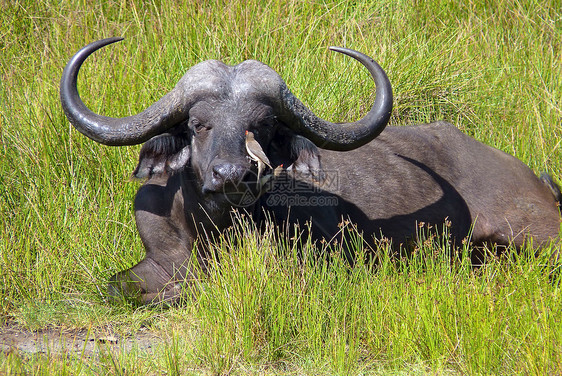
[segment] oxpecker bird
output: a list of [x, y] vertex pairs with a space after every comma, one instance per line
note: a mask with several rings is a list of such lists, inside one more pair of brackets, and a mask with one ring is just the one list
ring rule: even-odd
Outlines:
[[258, 166], [257, 181], [258, 183], [260, 180], [260, 176], [264, 169], [266, 165], [271, 168], [272, 168], [271, 164], [268, 158], [264, 152], [260, 144], [256, 141], [252, 132], [246, 130], [246, 142], [245, 140], [246, 149], [252, 160], [256, 161]]

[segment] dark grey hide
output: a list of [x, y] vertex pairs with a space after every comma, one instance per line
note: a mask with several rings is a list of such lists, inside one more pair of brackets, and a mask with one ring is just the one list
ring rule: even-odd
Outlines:
[[[174, 300], [181, 296], [183, 282], [197, 277], [189, 262], [195, 248], [200, 265], [206, 266], [208, 241], [232, 224], [232, 210], [244, 210], [258, 222], [268, 215], [281, 225], [312, 223], [310, 236], [317, 240], [341, 241], [340, 223], [347, 220], [355, 223], [369, 246], [375, 247], [375, 238], [388, 237], [396, 247], [401, 244], [407, 247], [415, 238], [420, 222], [440, 228], [449, 223], [453, 242], [458, 244], [469, 236], [474, 245], [492, 244], [521, 247], [531, 235], [535, 245], [545, 244], [558, 238], [560, 222], [558, 204], [561, 192], [547, 175], [539, 179], [529, 168], [515, 158], [466, 136], [450, 124], [443, 122], [406, 127], [386, 127], [392, 108], [392, 91], [384, 71], [370, 58], [356, 51], [333, 48], [358, 60], [369, 70], [375, 82], [377, 93], [373, 107], [363, 119], [353, 123], [333, 124], [317, 117], [290, 93], [282, 79], [270, 68], [256, 61], [247, 61], [235, 66], [228, 66], [218, 61], [205, 61], [191, 68], [172, 91], [139, 115], [118, 119], [93, 114], [81, 101], [76, 88], [77, 75], [82, 62], [95, 50], [121, 39], [113, 38], [92, 43], [77, 53], [65, 68], [61, 82], [61, 101], [67, 117], [78, 130], [96, 141], [110, 145], [127, 145], [144, 143], [134, 175], [146, 180], [134, 200], [137, 225], [147, 256], [135, 266], [114, 276], [110, 285], [111, 293], [140, 297], [145, 302]], [[245, 149], [245, 133], [252, 132], [274, 167], [283, 166], [266, 172], [265, 180], [256, 182], [256, 167]]]

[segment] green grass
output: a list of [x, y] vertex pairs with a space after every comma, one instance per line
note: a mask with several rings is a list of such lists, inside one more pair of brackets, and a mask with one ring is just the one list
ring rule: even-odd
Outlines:
[[111, 275], [137, 263], [144, 255], [133, 221], [132, 201], [139, 184], [127, 180], [135, 165], [139, 146], [116, 148], [97, 145], [74, 130], [64, 116], [58, 98], [58, 85], [63, 68], [73, 53], [92, 40], [124, 35], [125, 41], [99, 51], [85, 63], [79, 81], [80, 94], [94, 111], [112, 116], [125, 116], [142, 110], [166, 93], [190, 66], [207, 59], [220, 59], [232, 65], [250, 58], [263, 61], [280, 73], [294, 93], [321, 116], [336, 121], [358, 119], [369, 107], [375, 93], [369, 75], [353, 60], [327, 50], [331, 44], [356, 49], [372, 56], [386, 69], [396, 94], [392, 126], [446, 119], [479, 140], [515, 155], [534, 169], [562, 177], [562, 9], [558, 0], [425, 1], [244, 1], [224, 2], [42, 1], [0, 2], [0, 312], [3, 322], [29, 329], [98, 330], [106, 327], [127, 336], [148, 328], [162, 338], [149, 354], [139, 349], [120, 353], [107, 349], [94, 358], [77, 355], [0, 353], [0, 372], [46, 374], [197, 374], [201, 373], [280, 374], [554, 374], [562, 372], [562, 305], [557, 276], [550, 280], [547, 252], [535, 259], [532, 249], [511, 260], [491, 260], [485, 267], [473, 270], [465, 260], [449, 259], [437, 241], [419, 245], [419, 252], [408, 262], [385, 258], [375, 271], [360, 262], [351, 269], [335, 254], [330, 264], [307, 257], [300, 263], [290, 245], [276, 243], [271, 235], [259, 236], [244, 222], [220, 244], [221, 264], [202, 284], [199, 298], [172, 309], [107, 303], [105, 285]]

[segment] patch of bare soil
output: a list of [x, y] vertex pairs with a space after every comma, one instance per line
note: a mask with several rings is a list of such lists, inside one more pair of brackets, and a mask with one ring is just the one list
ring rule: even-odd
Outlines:
[[73, 354], [80, 357], [90, 357], [98, 355], [102, 351], [108, 351], [115, 352], [137, 350], [150, 352], [155, 344], [163, 341], [151, 331], [140, 331], [130, 336], [121, 336], [114, 333], [110, 330], [101, 330], [91, 331], [85, 330], [65, 331], [57, 329], [48, 329], [36, 331], [25, 330], [13, 325], [0, 326], [0, 352], [6, 353], [15, 352], [31, 354], [69, 355]]

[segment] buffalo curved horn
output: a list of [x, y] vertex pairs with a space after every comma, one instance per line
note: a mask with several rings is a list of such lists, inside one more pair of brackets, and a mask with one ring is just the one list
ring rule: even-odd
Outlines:
[[132, 145], [142, 143], [156, 135], [162, 133], [173, 126], [188, 118], [188, 112], [194, 99], [194, 94], [197, 90], [199, 77], [184, 77], [180, 85], [178, 85], [158, 101], [141, 113], [131, 116], [120, 118], [115, 118], [99, 115], [87, 108], [80, 98], [77, 88], [77, 78], [79, 70], [85, 59], [98, 49], [124, 39], [120, 37], [113, 37], [94, 42], [86, 46], [74, 55], [65, 67], [60, 84], [60, 100], [65, 113], [70, 122], [82, 133], [88, 137], [100, 143], [108, 145]]
[[318, 117], [290, 92], [283, 82], [281, 89], [281, 98], [279, 112], [279, 116], [286, 119], [286, 124], [296, 132], [306, 137], [319, 147], [332, 150], [341, 151], [352, 150], [369, 142], [378, 136], [386, 126], [390, 118], [393, 104], [392, 88], [389, 80], [385, 72], [375, 61], [365, 54], [347, 48], [335, 47], [330, 47], [331, 50], [345, 54], [357, 60], [365, 66], [371, 74], [376, 86], [376, 96], [374, 104], [368, 114], [356, 122], [344, 123], [332, 123]]

